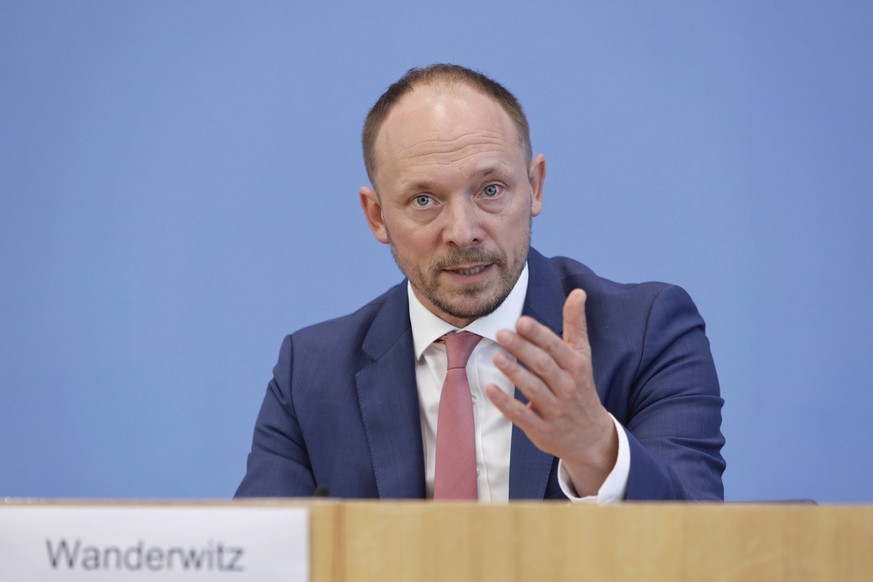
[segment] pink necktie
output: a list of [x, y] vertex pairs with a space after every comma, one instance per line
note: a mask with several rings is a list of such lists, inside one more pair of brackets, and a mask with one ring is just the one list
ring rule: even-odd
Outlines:
[[444, 334], [441, 339], [445, 342], [448, 366], [446, 378], [442, 388], [438, 413], [436, 442], [434, 499], [467, 499], [474, 500], [478, 499], [477, 488], [475, 436], [472, 405], [472, 398], [466, 372], [467, 360], [482, 337], [468, 332]]

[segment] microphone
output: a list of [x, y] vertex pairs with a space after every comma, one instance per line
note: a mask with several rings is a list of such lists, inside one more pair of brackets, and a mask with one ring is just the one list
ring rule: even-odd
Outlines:
[[313, 497], [320, 498], [326, 498], [330, 496], [328, 487], [326, 485], [320, 484], [315, 489], [312, 494]]

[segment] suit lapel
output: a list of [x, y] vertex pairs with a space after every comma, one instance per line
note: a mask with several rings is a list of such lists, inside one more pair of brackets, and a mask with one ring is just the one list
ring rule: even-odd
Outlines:
[[370, 327], [362, 346], [365, 353], [372, 358], [372, 362], [356, 374], [357, 394], [380, 498], [421, 498], [425, 497], [424, 468], [418, 401], [414, 368], [414, 356], [405, 283], [401, 284], [388, 293], [385, 303]]
[[[544, 499], [555, 456], [540, 451], [517, 426], [513, 425], [511, 445], [509, 499]], [[527, 293], [523, 310], [523, 314], [530, 316], [547, 326], [560, 336], [563, 331], [563, 306], [565, 295], [561, 282], [545, 258], [532, 248], [528, 260], [529, 276]], [[527, 400], [517, 388], [514, 395], [525, 404]]]

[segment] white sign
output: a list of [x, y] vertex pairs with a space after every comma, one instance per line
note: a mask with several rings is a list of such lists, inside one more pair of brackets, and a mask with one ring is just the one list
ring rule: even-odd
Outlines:
[[243, 582], [304, 582], [309, 578], [308, 510], [302, 507], [201, 506], [96, 506], [80, 505], [0, 506], [0, 559], [3, 580], [17, 581], [114, 580], [160, 580], [165, 582], [215, 579]]

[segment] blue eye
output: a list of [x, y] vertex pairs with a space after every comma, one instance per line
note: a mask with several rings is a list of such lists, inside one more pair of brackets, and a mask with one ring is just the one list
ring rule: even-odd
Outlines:
[[486, 197], [492, 197], [496, 196], [500, 193], [500, 189], [497, 185], [493, 184], [489, 184], [484, 188], [483, 192]]
[[415, 204], [420, 207], [425, 207], [429, 205], [431, 201], [431, 197], [427, 195], [417, 195], [414, 200]]

